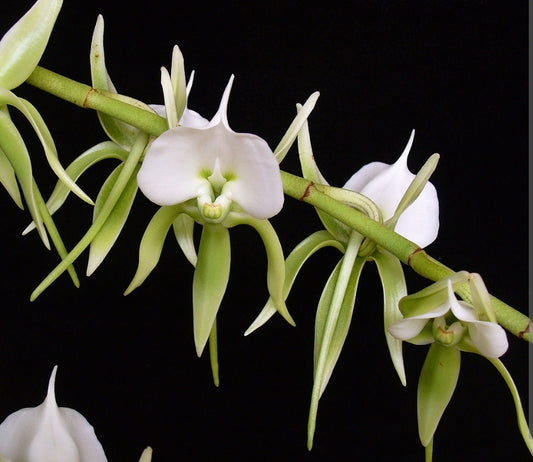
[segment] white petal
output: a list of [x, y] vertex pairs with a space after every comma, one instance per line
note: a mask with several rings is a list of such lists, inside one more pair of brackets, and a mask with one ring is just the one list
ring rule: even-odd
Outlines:
[[137, 177], [139, 187], [146, 197], [158, 205], [172, 205], [181, 203], [196, 197], [198, 190], [207, 180], [201, 177], [202, 170], [211, 170], [214, 166], [213, 151], [218, 149], [216, 137], [210, 136], [209, 131], [183, 127], [176, 127], [165, 132], [154, 141], [148, 150]]
[[398, 339], [403, 340], [408, 340], [417, 336], [422, 330], [427, 323], [429, 319], [413, 318], [407, 318], [396, 322], [388, 328], [389, 333]]
[[54, 385], [57, 366], [52, 373], [49, 384], [47, 397], [41, 405], [34, 408], [25, 408], [10, 415], [0, 426], [0, 453], [4, 456], [15, 461], [34, 462], [50, 462], [54, 461], [71, 462], [103, 462], [107, 461], [103, 450], [94, 433], [93, 428], [81, 414], [69, 408], [58, 408], [55, 400]]
[[477, 321], [468, 324], [469, 333], [473, 343], [480, 352], [485, 356], [491, 358], [499, 357], [507, 351], [508, 345], [507, 337], [504, 329], [496, 323], [483, 321]]
[[448, 295], [449, 299], [450, 307], [455, 317], [460, 320], [469, 323], [479, 321], [472, 307], [466, 303], [458, 301], [453, 290], [451, 281], [448, 278]]
[[[392, 217], [401, 199], [415, 176], [407, 167], [408, 155], [413, 142], [414, 130], [401, 156], [394, 164], [390, 165], [379, 162], [375, 162], [365, 165], [349, 179], [344, 188], [361, 193], [373, 200], [381, 210], [385, 221]], [[438, 215], [438, 201], [436, 191], [433, 185], [428, 182], [419, 196], [405, 211], [398, 220], [395, 231], [422, 247], [426, 246], [436, 238], [439, 226]]]

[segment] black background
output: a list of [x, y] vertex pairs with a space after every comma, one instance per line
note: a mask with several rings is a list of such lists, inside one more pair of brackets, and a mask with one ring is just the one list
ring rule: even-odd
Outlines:
[[[169, 66], [173, 44], [180, 45], [188, 72], [197, 70], [189, 106], [209, 119], [215, 112], [229, 75], [236, 74], [228, 116], [233, 130], [258, 134], [274, 148], [295, 114], [295, 106], [317, 89], [322, 94], [309, 122], [316, 160], [330, 183], [341, 186], [361, 165], [376, 160], [392, 163], [402, 151], [412, 128], [417, 129], [409, 167], [415, 172], [433, 151], [442, 155], [432, 181], [439, 191], [441, 224], [438, 240], [426, 248], [430, 254], [453, 268], [480, 272], [492, 293], [527, 313], [528, 256], [527, 157], [527, 2], [455, 1], [411, 1], [327, 2], [315, 6], [308, 2], [152, 2], [66, 0], [41, 65], [83, 82], [90, 82], [88, 56], [92, 30], [98, 14], [104, 14], [107, 67], [119, 91], [149, 103], [161, 103], [160, 66]], [[127, 297], [121, 295], [135, 271], [140, 237], [155, 208], [139, 195], [124, 232], [102, 266], [76, 290], [64, 275], [32, 304], [29, 293], [57, 263], [57, 256], [45, 250], [35, 235], [19, 236], [29, 219], [3, 193], [0, 198], [2, 209], [2, 308], [0, 312], [0, 419], [22, 407], [41, 403], [52, 366], [59, 365], [56, 387], [58, 404], [80, 411], [94, 427], [110, 461], [136, 461], [145, 445], [154, 446], [154, 461], [201, 460], [223, 457], [235, 460], [424, 460], [416, 425], [416, 383], [427, 347], [405, 346], [408, 388], [401, 387], [387, 354], [382, 330], [381, 291], [374, 266], [368, 264], [361, 280], [354, 320], [341, 357], [320, 405], [314, 450], [306, 452], [306, 423], [312, 380], [313, 315], [322, 287], [340, 254], [324, 249], [304, 267], [287, 304], [298, 325], [292, 329], [278, 317], [250, 337], [241, 336], [266, 301], [265, 260], [261, 242], [251, 228], [232, 229], [232, 267], [229, 287], [219, 314], [220, 388], [212, 386], [208, 357], [196, 358], [192, 335], [191, 284], [193, 271], [170, 238], [160, 264], [143, 286]], [[529, 454], [518, 432], [512, 401], [503, 380], [485, 359], [464, 354], [457, 390], [436, 434], [434, 460], [526, 460]], [[24, 85], [15, 91], [38, 106], [52, 131], [64, 166], [88, 147], [106, 139], [94, 115]], [[287, 197], [285, 209], [273, 221], [286, 252], [320, 226], [312, 208]], [[91, 208], [72, 196], [55, 218], [69, 247], [73, 246], [91, 222]], [[527, 409], [527, 345], [510, 336], [510, 347], [503, 359], [514, 377]], [[55, 181], [30, 133], [36, 178], [46, 197]], [[2, 34], [31, 5], [31, 1], [2, 1]], [[79, 184], [94, 197], [113, 165], [112, 161], [84, 175]], [[296, 151], [291, 149], [281, 168], [299, 173]], [[408, 286], [413, 291], [427, 283], [424, 279], [407, 270]], [[76, 267], [84, 275], [85, 253]]]

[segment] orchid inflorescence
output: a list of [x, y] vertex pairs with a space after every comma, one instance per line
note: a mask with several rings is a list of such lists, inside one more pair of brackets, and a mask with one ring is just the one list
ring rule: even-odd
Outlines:
[[[245, 334], [249, 335], [278, 313], [290, 324], [296, 324], [284, 303], [302, 266], [320, 249], [333, 246], [341, 255], [321, 294], [316, 311], [313, 377], [308, 425], [308, 448], [312, 447], [317, 421], [318, 403], [337, 364], [351, 324], [360, 277], [366, 263], [375, 261], [383, 289], [383, 332], [399, 381], [407, 385], [402, 350], [403, 342], [430, 346], [418, 383], [418, 419], [420, 440], [430, 461], [435, 431], [456, 387], [462, 352], [478, 354], [491, 362], [505, 379], [513, 396], [521, 434], [533, 455], [533, 444], [513, 380], [499, 359], [509, 347], [504, 326], [513, 333], [525, 332], [529, 319], [490, 295], [478, 273], [455, 272], [427, 256], [422, 249], [436, 239], [439, 227], [439, 206], [436, 188], [428, 181], [440, 158], [433, 154], [416, 175], [410, 172], [406, 163], [415, 138], [413, 130], [404, 151], [393, 165], [373, 162], [356, 171], [342, 187], [331, 186], [322, 175], [313, 154], [307, 120], [319, 96], [314, 92], [304, 105], [297, 105], [296, 116], [274, 151], [257, 135], [232, 131], [227, 114], [234, 77], [230, 77], [215, 115], [209, 120], [187, 107], [195, 73], [187, 80], [181, 50], [174, 46], [170, 71], [161, 67], [162, 104], [147, 104], [118, 93], [108, 73], [104, 54], [104, 20], [98, 16], [91, 44], [91, 89], [106, 103], [93, 107], [108, 138], [85, 151], [65, 168], [59, 162], [53, 139], [36, 107], [12, 92], [31, 76], [30, 83], [47, 91], [46, 81], [38, 79], [46, 70], [37, 67], [61, 8], [62, 0], [40, 0], [12, 27], [0, 42], [0, 181], [19, 208], [25, 203], [32, 220], [25, 233], [36, 229], [46, 247], [51, 239], [62, 259], [30, 296], [35, 300], [63, 271], [68, 271], [75, 285], [80, 283], [73, 265], [84, 250], [89, 249], [88, 275], [92, 274], [107, 256], [132, 212], [138, 190], [158, 208], [148, 224], [139, 246], [138, 268], [124, 294], [130, 294], [148, 278], [157, 264], [170, 228], [187, 260], [193, 267], [193, 316], [194, 342], [199, 357], [208, 343], [215, 385], [219, 385], [216, 322], [230, 275], [230, 229], [238, 225], [250, 225], [262, 238], [268, 262], [266, 286], [270, 297]], [[106, 456], [90, 424], [75, 410], [57, 407], [54, 389], [56, 371], [54, 367], [45, 401], [39, 406], [16, 411], [0, 425], [0, 460], [40, 462], [49, 460], [76, 461], [106, 461]], [[296, 246], [285, 259], [281, 243], [269, 219], [283, 210], [284, 193], [314, 205], [323, 226]], [[31, 156], [7, 109], [9, 105], [20, 111], [35, 130], [58, 182], [45, 204], [33, 175]], [[71, 191], [94, 206], [92, 224], [76, 245], [68, 252], [52, 219]], [[118, 160], [118, 165], [106, 179], [94, 203], [75, 182], [95, 164], [108, 159]], [[416, 293], [408, 294], [403, 263], [436, 282]], [[303, 177], [286, 174], [278, 167], [296, 141]], [[68, 99], [87, 96], [84, 85], [74, 84]], [[198, 247], [194, 239], [195, 225], [202, 228]], [[151, 461], [151, 449], [147, 447], [140, 460]], [[125, 104], [134, 116], [119, 115]], [[92, 108], [88, 97], [83, 103]]]

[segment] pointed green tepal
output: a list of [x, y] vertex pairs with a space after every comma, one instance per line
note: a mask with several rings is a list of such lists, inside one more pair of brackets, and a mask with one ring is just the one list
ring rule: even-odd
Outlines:
[[419, 434], [422, 445], [426, 446], [431, 443], [438, 424], [452, 396], [456, 386], [460, 369], [460, 352], [457, 348], [442, 346], [434, 342], [429, 350], [421, 372], [418, 386], [417, 403], [418, 420]]
[[16, 23], [11, 28], [0, 41], [0, 86], [10, 90], [16, 88], [26, 80], [33, 71], [39, 62], [48, 42], [52, 30], [62, 5], [62, 0], [38, 0], [26, 14]]
[[195, 344], [198, 356], [201, 355], [210, 335], [214, 322], [228, 283], [231, 257], [229, 233], [228, 229], [219, 224], [204, 224], [199, 247], [198, 258], [193, 280], [193, 316]]

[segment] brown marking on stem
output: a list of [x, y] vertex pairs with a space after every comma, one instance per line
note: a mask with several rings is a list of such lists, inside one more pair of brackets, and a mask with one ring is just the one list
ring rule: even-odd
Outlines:
[[93, 88], [90, 88], [86, 95], [85, 96], [82, 106], [83, 108], [87, 108], [88, 106], [88, 100], [90, 96], [91, 93], [97, 91]]
[[523, 331], [519, 332], [518, 337], [522, 339], [525, 337], [523, 336], [529, 334], [530, 331], [531, 321], [528, 321], [528, 325], [526, 327]]
[[303, 195], [298, 199], [302, 201], [307, 197], [310, 195], [310, 188], [314, 186], [314, 182], [310, 181], [312, 182], [309, 182], [305, 190]]
[[413, 251], [408, 257], [407, 259], [407, 263], [410, 267], [410, 263], [413, 256], [417, 253], [423, 251], [423, 249], [419, 247]]

